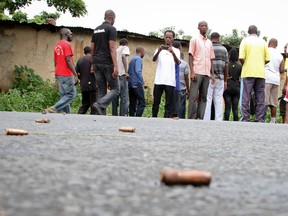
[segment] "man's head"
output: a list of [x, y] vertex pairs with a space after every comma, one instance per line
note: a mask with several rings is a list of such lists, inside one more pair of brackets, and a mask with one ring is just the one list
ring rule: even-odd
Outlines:
[[258, 31], [257, 27], [254, 25], [250, 25], [248, 29], [248, 34], [256, 34], [257, 36]]
[[205, 21], [200, 21], [198, 24], [198, 29], [200, 33], [202, 36], [206, 36], [206, 33], [208, 29], [208, 23]]
[[104, 20], [108, 22], [112, 25], [114, 25], [116, 16], [113, 10], [107, 10], [106, 13], [105, 11]]
[[122, 46], [127, 46], [128, 44], [128, 40], [126, 38], [122, 38], [119, 42], [119, 45]]
[[230, 62], [237, 62], [238, 60], [238, 52], [236, 48], [234, 47], [233, 46], [229, 52], [229, 58]]
[[145, 53], [145, 49], [142, 47], [140, 46], [136, 48], [136, 54], [140, 56], [142, 59], [144, 57]]
[[268, 47], [277, 48], [278, 44], [278, 43], [277, 39], [273, 38], [271, 38], [268, 43]]
[[164, 33], [165, 46], [166, 45], [167, 45], [171, 46], [174, 40], [175, 36], [175, 32], [171, 30], [166, 30]]
[[286, 55], [287, 52], [288, 42], [284, 47], [284, 52]]
[[66, 40], [70, 42], [71, 40], [72, 42], [72, 35], [73, 35], [71, 31], [69, 30], [71, 29], [66, 28], [62, 28], [60, 31], [60, 39]]
[[178, 41], [174, 41], [172, 44], [172, 46], [180, 50], [182, 50], [182, 46], [180, 42]]
[[91, 53], [91, 49], [90, 46], [86, 46], [84, 49], [84, 54], [86, 55]]
[[220, 42], [220, 34], [217, 32], [213, 32], [210, 36], [212, 42]]

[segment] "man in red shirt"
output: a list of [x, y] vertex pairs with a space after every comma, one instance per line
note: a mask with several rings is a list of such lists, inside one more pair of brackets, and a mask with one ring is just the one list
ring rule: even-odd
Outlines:
[[72, 32], [66, 28], [62, 28], [60, 31], [60, 41], [56, 45], [54, 49], [55, 74], [55, 75], [59, 88], [60, 96], [60, 100], [52, 106], [48, 108], [43, 111], [44, 114], [49, 113], [54, 113], [61, 112], [70, 113], [70, 104], [76, 96], [76, 90], [75, 86], [78, 81], [78, 77], [74, 66], [73, 53], [72, 48], [70, 43], [72, 40]]

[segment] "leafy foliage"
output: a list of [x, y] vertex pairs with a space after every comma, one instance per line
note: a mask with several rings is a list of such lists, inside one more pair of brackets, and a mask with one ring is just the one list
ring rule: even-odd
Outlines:
[[[78, 17], [83, 16], [88, 13], [87, 12], [86, 6], [83, 0], [64, 0], [66, 1], [60, 0], [44, 0], [48, 3], [46, 4], [50, 7], [53, 6], [57, 9], [56, 10], [64, 13], [67, 11], [69, 11], [73, 17]], [[0, 3], [0, 13], [4, 13], [4, 10], [8, 10], [11, 15], [12, 15], [19, 9], [29, 5], [32, 4], [32, 0], [2, 0]]]
[[25, 13], [21, 11], [17, 11], [17, 12], [13, 14], [12, 19], [19, 22], [27, 22], [28, 18], [27, 13]]
[[60, 16], [61, 14], [57, 12], [55, 13], [47, 13], [46, 11], [42, 11], [39, 15], [35, 15], [32, 20], [29, 20], [29, 22], [33, 22], [35, 23], [42, 24], [46, 23], [46, 19], [49, 18], [53, 18], [51, 19], [57, 20]]
[[232, 34], [227, 35], [227, 34], [221, 37], [221, 42], [224, 44], [231, 45], [229, 46], [239, 47], [242, 40], [246, 35], [244, 31], [241, 31], [240, 35], [239, 32], [237, 29], [233, 29], [232, 32]]
[[150, 36], [154, 36], [160, 38], [164, 38], [164, 32], [168, 30], [170, 30], [174, 31], [176, 35], [176, 39], [190, 40], [193, 37], [189, 35], [185, 35], [185, 32], [182, 30], [180, 29], [178, 30], [177, 31], [175, 26], [169, 26], [171, 27], [166, 27], [162, 29], [160, 29], [157, 31], [152, 31], [147, 34]]

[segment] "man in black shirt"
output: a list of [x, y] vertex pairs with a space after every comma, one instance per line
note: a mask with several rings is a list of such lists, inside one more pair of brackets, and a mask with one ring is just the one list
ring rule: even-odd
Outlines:
[[[116, 17], [114, 12], [111, 10], [107, 10], [105, 13], [104, 22], [94, 30], [91, 42], [91, 61], [92, 65], [91, 70], [93, 70], [96, 76], [96, 80], [98, 88], [98, 100], [92, 106], [93, 110], [99, 115], [106, 115], [106, 109], [116, 96], [119, 95], [120, 89], [119, 90], [118, 71], [117, 58], [116, 49], [116, 45], [117, 33], [116, 29], [113, 25]], [[107, 82], [111, 91], [107, 92]]]
[[[91, 48], [87, 45], [84, 49], [84, 53], [85, 55], [80, 58], [77, 63], [75, 69], [77, 73], [80, 80], [81, 91], [82, 95], [82, 104], [78, 111], [78, 114], [86, 114], [86, 113], [91, 106], [96, 102], [96, 91], [97, 89], [95, 76], [93, 72], [91, 74], [91, 61], [90, 63], [91, 55]], [[91, 114], [95, 114], [92, 109], [91, 110]]]

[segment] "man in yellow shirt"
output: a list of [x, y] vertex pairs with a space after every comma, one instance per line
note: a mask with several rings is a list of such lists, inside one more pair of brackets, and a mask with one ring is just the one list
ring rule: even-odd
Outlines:
[[248, 122], [250, 121], [250, 106], [249, 108], [250, 95], [253, 89], [255, 95], [256, 105], [255, 116], [256, 114], [256, 122], [264, 122], [265, 108], [265, 65], [270, 61], [269, 56], [268, 47], [265, 41], [259, 38], [257, 34], [258, 31], [256, 25], [250, 25], [248, 31], [248, 36], [241, 41], [239, 53], [239, 59], [243, 65], [242, 70], [241, 77], [240, 100], [241, 112], [242, 116], [241, 120]]

